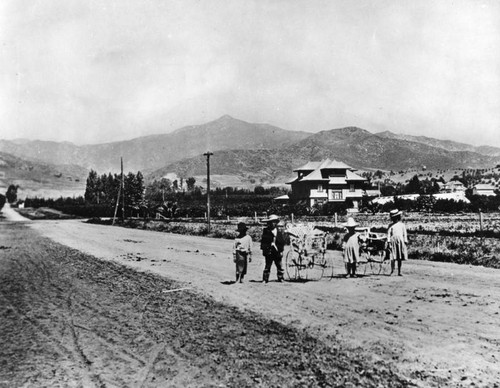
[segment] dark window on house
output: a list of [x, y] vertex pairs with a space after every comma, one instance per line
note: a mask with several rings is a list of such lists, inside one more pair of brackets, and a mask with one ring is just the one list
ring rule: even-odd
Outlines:
[[354, 184], [350, 184], [350, 192], [355, 192], [355, 185]]
[[318, 185], [317, 191], [320, 192], [324, 191], [323, 190], [323, 186], [322, 185]]
[[342, 191], [332, 191], [332, 200], [341, 200], [342, 198]]

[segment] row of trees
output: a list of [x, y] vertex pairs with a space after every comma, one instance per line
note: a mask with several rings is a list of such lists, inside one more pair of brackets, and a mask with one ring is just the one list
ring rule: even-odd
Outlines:
[[140, 206], [144, 199], [144, 177], [140, 171], [135, 174], [131, 172], [123, 176], [123, 191], [122, 188], [122, 180], [121, 175], [115, 174], [104, 174], [100, 176], [93, 170], [91, 170], [86, 181], [86, 188], [84, 196], [85, 200], [90, 204], [95, 204], [112, 205], [117, 203], [119, 191], [125, 198], [125, 202], [130, 206]]
[[[125, 203], [125, 216], [154, 217], [157, 212], [166, 217], [203, 217], [206, 213], [206, 191], [197, 185], [194, 177], [173, 181], [163, 178], [145, 184], [144, 178], [141, 172], [125, 174], [123, 181], [123, 189], [121, 174], [107, 174], [99, 175], [92, 169], [87, 177], [85, 193], [83, 197], [63, 198], [56, 199], [26, 198], [26, 207], [41, 207], [46, 206], [55, 208], [64, 212], [89, 217], [109, 217], [114, 215], [115, 206], [118, 210], [117, 217], [122, 217], [122, 199]], [[266, 213], [273, 207], [273, 198], [286, 193], [287, 189], [279, 188], [265, 188], [261, 186], [256, 186], [253, 191], [230, 187], [218, 187], [211, 191], [211, 215], [216, 216], [246, 216], [256, 213]], [[120, 201], [117, 205], [120, 192]]]

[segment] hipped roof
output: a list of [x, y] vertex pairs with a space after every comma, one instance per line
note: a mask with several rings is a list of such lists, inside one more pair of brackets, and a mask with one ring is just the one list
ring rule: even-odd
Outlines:
[[313, 171], [319, 169], [345, 169], [354, 170], [353, 168], [342, 162], [334, 160], [326, 159], [325, 161], [319, 161], [309, 162], [302, 166], [298, 168], [292, 171]]

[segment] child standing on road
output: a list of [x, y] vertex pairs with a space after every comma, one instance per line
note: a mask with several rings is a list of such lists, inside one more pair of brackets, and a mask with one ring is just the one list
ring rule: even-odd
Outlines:
[[407, 247], [408, 241], [406, 229], [404, 224], [401, 220], [401, 211], [395, 209], [390, 211], [390, 216], [392, 223], [388, 229], [388, 237], [387, 239], [391, 262], [391, 276], [395, 268], [395, 260], [398, 264], [398, 276], [402, 276], [401, 271], [402, 261], [407, 259]]
[[252, 258], [252, 241], [251, 237], [247, 233], [247, 227], [244, 222], [240, 222], [237, 226], [238, 236], [235, 240], [233, 246], [233, 260], [236, 266], [236, 282], [242, 283], [243, 281], [244, 275], [246, 275], [247, 271], [248, 262], [251, 262]]
[[349, 217], [346, 224], [344, 225], [348, 231], [344, 237], [342, 246], [343, 250], [343, 257], [346, 269], [346, 277], [356, 277], [356, 266], [359, 259], [360, 246], [359, 243], [359, 234], [355, 231], [355, 227], [358, 225], [351, 216]]

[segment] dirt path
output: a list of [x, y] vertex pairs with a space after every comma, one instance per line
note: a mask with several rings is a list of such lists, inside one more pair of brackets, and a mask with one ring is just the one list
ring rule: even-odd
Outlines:
[[[403, 374], [424, 386], [494, 386], [500, 379], [500, 315], [500, 271], [486, 268], [415, 261], [405, 263], [403, 277], [371, 276], [354, 279], [337, 278], [308, 283], [260, 283], [264, 260], [258, 251], [249, 268], [248, 282], [241, 284], [229, 284], [233, 279], [233, 265], [230, 259], [231, 241], [87, 224], [77, 221], [45, 221], [31, 224], [34, 228], [55, 241], [95, 256], [127, 265], [142, 271], [151, 271], [178, 281], [223, 303], [254, 311], [293, 327], [303, 329], [327, 343], [331, 335], [341, 339], [348, 347], [360, 347], [370, 354], [395, 365]], [[341, 270], [340, 255], [334, 251], [338, 274]]]
[[30, 220], [21, 215], [13, 209], [12, 208], [8, 202], [6, 202], [1, 210], [1, 212], [2, 216], [6, 218], [7, 220], [17, 222], [29, 221]]

